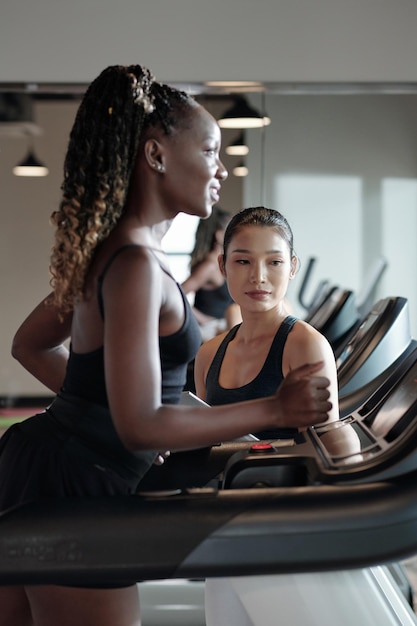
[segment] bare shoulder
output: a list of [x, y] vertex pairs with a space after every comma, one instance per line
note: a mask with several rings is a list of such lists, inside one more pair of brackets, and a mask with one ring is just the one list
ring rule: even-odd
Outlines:
[[284, 348], [282, 364], [282, 369], [285, 376], [292, 370], [305, 364], [323, 361], [323, 367], [315, 374], [325, 376], [329, 382], [330, 400], [332, 404], [332, 408], [329, 414], [329, 419], [334, 420], [339, 419], [338, 398], [338, 390], [337, 371], [335, 357], [333, 350], [329, 342], [325, 336], [312, 326], [303, 320], [298, 320], [289, 334]]
[[204, 379], [214, 357], [217, 351], [226, 335], [227, 335], [228, 331], [222, 333], [203, 343], [200, 347], [195, 359], [195, 366], [196, 370], [202, 375]]
[[102, 291], [103, 303], [105, 308], [107, 321], [109, 321], [109, 315], [113, 313], [114, 320], [121, 319], [122, 314], [126, 323], [130, 323], [130, 319], [135, 316], [139, 319], [149, 318], [158, 319], [161, 306], [163, 302], [163, 290], [161, 266], [152, 251], [144, 247], [138, 246], [129, 246], [112, 253], [108, 254], [102, 265]]
[[298, 320], [289, 334], [285, 345], [283, 359], [283, 366], [289, 369], [293, 369], [307, 362], [313, 362], [321, 360], [325, 361], [333, 366], [334, 360], [334, 354], [330, 344], [325, 336], [312, 326], [303, 320]]
[[226, 331], [208, 340], [202, 344], [200, 348], [196, 357], [199, 360], [200, 364], [210, 364], [214, 356], [228, 332]]
[[328, 341], [324, 335], [307, 322], [301, 320], [297, 320], [289, 336], [294, 342], [298, 342], [302, 343], [307, 342], [316, 342], [319, 344], [328, 344]]
[[108, 262], [111, 262], [112, 266], [118, 263], [123, 264], [130, 263], [134, 261], [138, 262], [139, 261], [149, 263], [158, 263], [155, 253], [151, 248], [145, 246], [132, 244], [125, 244], [108, 253]]
[[203, 288], [209, 280], [211, 275], [215, 269], [213, 263], [212, 263], [205, 260], [198, 265], [198, 266], [194, 268], [190, 275], [182, 283], [182, 287], [185, 293], [194, 292], [201, 288]]
[[147, 275], [154, 278], [155, 273], [160, 271], [161, 264], [151, 249], [141, 246], [131, 245], [127, 245], [119, 248], [108, 254], [107, 258], [103, 259], [99, 273], [104, 274], [106, 282], [119, 281], [122, 277], [124, 281], [140, 278], [145, 279]]

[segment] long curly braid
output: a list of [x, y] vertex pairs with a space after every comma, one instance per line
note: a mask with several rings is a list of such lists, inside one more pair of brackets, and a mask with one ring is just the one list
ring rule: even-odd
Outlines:
[[54, 292], [54, 303], [64, 311], [72, 310], [75, 299], [82, 298], [85, 281], [92, 257], [99, 243], [107, 237], [119, 220], [123, 212], [138, 148], [148, 127], [160, 127], [167, 136], [186, 121], [193, 98], [182, 92], [167, 85], [156, 82], [150, 71], [139, 65], [108, 67], [90, 84], [79, 107], [70, 136], [64, 167], [64, 180], [62, 186], [62, 198], [58, 210], [52, 214], [51, 221], [56, 228], [55, 239], [50, 262], [51, 282]]

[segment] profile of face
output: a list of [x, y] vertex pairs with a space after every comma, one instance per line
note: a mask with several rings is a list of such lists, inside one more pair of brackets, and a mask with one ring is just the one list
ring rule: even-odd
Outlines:
[[284, 300], [287, 291], [289, 280], [293, 279], [297, 266], [297, 257], [292, 256], [288, 242], [277, 227], [254, 224], [247, 224], [236, 229], [228, 242], [225, 258], [219, 255], [220, 266], [226, 278], [232, 298], [245, 310], [262, 311], [280, 307]]
[[228, 173], [220, 159], [221, 135], [220, 129], [216, 121], [210, 113], [196, 102], [191, 108], [187, 122], [176, 128], [171, 136], [162, 137], [160, 141], [160, 154], [152, 156], [161, 161], [164, 168], [163, 183], [165, 192], [174, 210], [206, 219], [211, 213], [212, 207], [219, 202], [221, 185], [227, 177]]

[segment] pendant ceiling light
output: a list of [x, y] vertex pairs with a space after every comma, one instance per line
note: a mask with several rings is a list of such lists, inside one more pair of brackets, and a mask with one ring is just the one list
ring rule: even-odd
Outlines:
[[233, 175], [239, 177], [244, 177], [248, 175], [249, 171], [246, 165], [242, 162], [237, 165], [237, 166], [233, 168]]
[[249, 147], [245, 143], [244, 133], [242, 131], [236, 140], [231, 143], [225, 148], [225, 152], [229, 155], [234, 156], [243, 156], [247, 155], [249, 151]]
[[37, 158], [34, 154], [33, 150], [30, 148], [28, 153], [24, 160], [23, 160], [13, 168], [13, 174], [17, 176], [36, 177], [40, 177], [47, 176], [49, 172], [48, 168], [41, 162]]
[[234, 96], [234, 103], [222, 116], [218, 121], [219, 126], [222, 128], [259, 128], [270, 124], [270, 118], [261, 114], [260, 112], [250, 106], [245, 98], [241, 96]]

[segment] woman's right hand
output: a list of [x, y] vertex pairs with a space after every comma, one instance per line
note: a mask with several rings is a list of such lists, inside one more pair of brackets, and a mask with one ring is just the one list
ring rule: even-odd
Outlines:
[[330, 382], [325, 376], [314, 376], [323, 366], [323, 361], [312, 364], [306, 364], [289, 372], [279, 387], [275, 395], [277, 412], [279, 422], [278, 427], [292, 427], [303, 428], [326, 421], [332, 405], [329, 399], [330, 393], [328, 389]]

